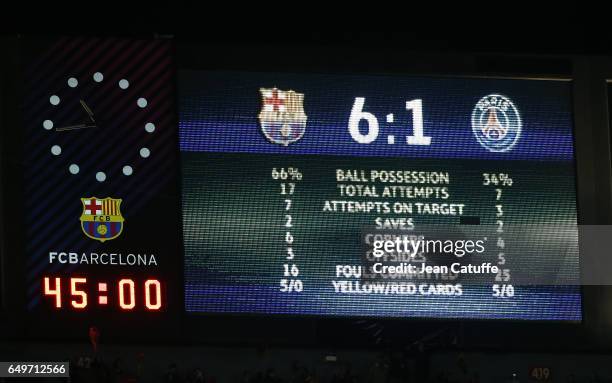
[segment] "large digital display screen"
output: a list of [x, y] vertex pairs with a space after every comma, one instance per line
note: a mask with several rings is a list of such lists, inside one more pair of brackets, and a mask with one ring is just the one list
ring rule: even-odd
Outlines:
[[189, 313], [209, 313], [438, 318], [516, 319], [580, 321], [581, 317], [575, 171], [570, 82], [557, 81], [478, 78], [428, 78], [382, 75], [308, 74], [202, 71], [179, 72], [179, 129], [182, 175], [185, 309]]
[[299, 73], [222, 71], [177, 69], [172, 43], [166, 40], [61, 38], [50, 41], [26, 40], [20, 49], [24, 65], [19, 102], [19, 123], [10, 152], [11, 172], [21, 177], [9, 191], [17, 212], [3, 224], [18, 225], [24, 238], [8, 238], [12, 250], [23, 254], [24, 306], [32, 323], [49, 316], [58, 319], [34, 325], [39, 331], [94, 322], [118, 323], [126, 334], [147, 325], [178, 329], [177, 323], [196, 314], [272, 316], [551, 320], [582, 321], [571, 81], [459, 77], [420, 77], [395, 74]]

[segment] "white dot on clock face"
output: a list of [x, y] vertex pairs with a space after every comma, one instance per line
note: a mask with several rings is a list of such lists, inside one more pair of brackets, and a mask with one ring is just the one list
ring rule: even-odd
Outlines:
[[45, 120], [43, 123], [43, 125], [44, 129], [49, 130], [51, 130], [53, 127], [53, 122], [50, 120]]
[[139, 98], [137, 101], [137, 105], [141, 108], [143, 108], [147, 106], [147, 100], [144, 98]]
[[78, 174], [80, 169], [79, 170], [79, 166], [75, 164], [71, 164], [69, 167], [69, 172], [74, 175]]
[[149, 122], [150, 123], [145, 124], [145, 128], [146, 132], [151, 133], [153, 133], [155, 130], [155, 126], [154, 124]]
[[147, 148], [142, 148], [141, 147], [140, 152], [141, 157], [146, 158], [150, 156], [150, 150]]
[[74, 88], [78, 85], [78, 80], [76, 78], [72, 77], [68, 79], [67, 83], [69, 87]]
[[121, 79], [119, 82], [119, 87], [122, 89], [127, 89], [129, 87], [129, 83], [128, 80], [124, 79]]
[[123, 174], [127, 176], [128, 176], [132, 175], [133, 171], [132, 167], [128, 165], [127, 165], [123, 167]]
[[60, 102], [60, 98], [56, 95], [52, 95], [49, 100], [52, 105], [58, 105]]
[[61, 154], [61, 147], [58, 145], [53, 145], [51, 148], [51, 152], [52, 154], [57, 156]]
[[96, 180], [99, 182], [104, 182], [106, 179], [106, 174], [103, 172], [97, 172], [96, 175]]
[[95, 72], [97, 73], [94, 73], [93, 78], [95, 82], [99, 82], [103, 81], [104, 76], [103, 75], [103, 74], [99, 72]]

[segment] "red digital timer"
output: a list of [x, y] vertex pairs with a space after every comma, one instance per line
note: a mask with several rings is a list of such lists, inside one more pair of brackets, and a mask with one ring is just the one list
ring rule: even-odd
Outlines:
[[[148, 279], [141, 283], [129, 278], [124, 278], [110, 283], [98, 281], [94, 283], [88, 283], [88, 279], [84, 277], [72, 277], [68, 278], [52, 277], [43, 277], [43, 292], [45, 296], [53, 297], [53, 307], [60, 309], [67, 307], [82, 311], [92, 304], [97, 304], [100, 307], [115, 306], [122, 310], [129, 311], [142, 308], [148, 311], [158, 311], [162, 309], [163, 304], [162, 285], [160, 281], [155, 279]], [[92, 303], [90, 298], [93, 294], [97, 298], [97, 302]]]

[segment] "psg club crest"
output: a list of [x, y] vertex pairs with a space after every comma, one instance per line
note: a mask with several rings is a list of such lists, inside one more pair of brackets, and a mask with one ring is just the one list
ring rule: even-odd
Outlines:
[[261, 128], [263, 133], [270, 142], [286, 146], [301, 139], [305, 132], [307, 117], [303, 108], [303, 104], [304, 94], [297, 93], [292, 90], [286, 91], [280, 90], [276, 88], [260, 88], [263, 103], [261, 111], [258, 116], [261, 124]]
[[518, 110], [512, 101], [505, 96], [497, 94], [492, 94], [481, 98], [473, 109], [471, 120], [472, 128], [473, 133], [480, 144], [490, 152], [505, 152], [510, 151], [517, 142], [521, 134], [522, 124]]
[[121, 199], [107, 198], [101, 199], [94, 197], [88, 198], [81, 198], [83, 206], [83, 211], [80, 219], [81, 223], [81, 227], [86, 236], [93, 239], [98, 240], [102, 242], [116, 238], [121, 234], [123, 227], [124, 219], [120, 211]]

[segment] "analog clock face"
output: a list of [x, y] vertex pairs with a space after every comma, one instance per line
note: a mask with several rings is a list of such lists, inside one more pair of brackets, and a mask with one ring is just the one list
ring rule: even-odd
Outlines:
[[138, 94], [141, 87], [119, 74], [113, 74], [98, 71], [81, 75], [69, 74], [65, 77], [65, 86], [51, 91], [46, 101], [52, 106], [50, 115], [45, 117], [41, 128], [47, 131], [53, 138], [49, 153], [53, 161], [62, 161], [65, 172], [74, 177], [82, 177], [102, 183], [115, 178], [132, 176], [142, 161], [146, 161], [152, 154], [149, 143], [156, 129], [155, 122], [149, 119], [149, 102], [143, 94]]

